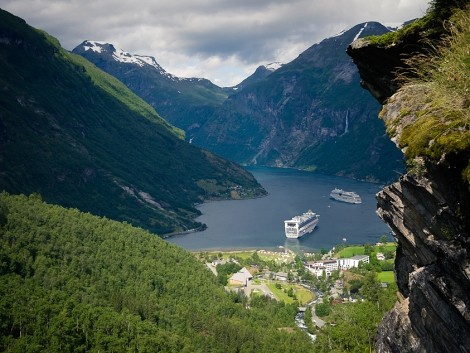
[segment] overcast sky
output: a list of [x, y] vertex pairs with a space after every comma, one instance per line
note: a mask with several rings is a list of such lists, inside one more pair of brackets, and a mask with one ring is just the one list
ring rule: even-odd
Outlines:
[[233, 86], [251, 74], [259, 65], [277, 61], [287, 63], [313, 44], [362, 22], [377, 21], [387, 25], [394, 25], [424, 15], [430, 0], [135, 0], [0, 0], [0, 7], [26, 20], [31, 26], [42, 29], [57, 38], [65, 49], [71, 50], [85, 40], [106, 41], [130, 53], [153, 56], [166, 71], [181, 77], [205, 77], [220, 86]]

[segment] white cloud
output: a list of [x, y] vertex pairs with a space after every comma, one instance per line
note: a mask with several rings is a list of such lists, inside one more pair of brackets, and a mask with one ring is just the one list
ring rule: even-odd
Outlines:
[[253, 72], [258, 65], [274, 61], [288, 62], [316, 42], [362, 22], [377, 21], [385, 24], [398, 23], [424, 15], [430, 0], [253, 0], [142, 0], [138, 2], [111, 0], [0, 0], [2, 8], [24, 19], [32, 26], [43, 29], [57, 38], [65, 48], [70, 50], [86, 39], [110, 42], [131, 53], [154, 56], [160, 65], [170, 73], [183, 77], [194, 76], [207, 78], [222, 86], [234, 85]]

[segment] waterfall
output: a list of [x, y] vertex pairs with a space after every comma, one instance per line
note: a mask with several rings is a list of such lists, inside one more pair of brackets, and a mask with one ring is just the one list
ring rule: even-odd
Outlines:
[[347, 110], [345, 120], [345, 129], [342, 135], [344, 135], [349, 132], [349, 110]]

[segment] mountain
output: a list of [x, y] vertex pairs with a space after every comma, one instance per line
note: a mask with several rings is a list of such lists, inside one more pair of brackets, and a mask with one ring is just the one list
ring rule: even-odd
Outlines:
[[470, 346], [470, 317], [468, 309], [470, 301], [470, 128], [469, 94], [470, 12], [469, 1], [456, 1], [434, 0], [425, 16], [392, 35], [357, 40], [347, 48], [359, 69], [365, 86], [371, 94], [384, 104], [381, 114], [391, 139], [405, 152], [408, 169], [398, 180], [378, 193], [378, 214], [393, 231], [398, 243], [395, 265], [395, 276], [398, 287], [397, 301], [394, 307], [383, 319], [375, 338], [375, 351], [382, 353], [400, 352], [405, 353], [432, 352], [467, 353]]
[[278, 62], [274, 62], [266, 65], [261, 65], [256, 69], [254, 73], [245, 79], [240, 83], [234, 87], [233, 86], [234, 91], [238, 91], [251, 84], [253, 84], [264, 79], [272, 73], [281, 67], [282, 67], [282, 64]]
[[[189, 96], [195, 88], [186, 81], [167, 74], [158, 65], [140, 64], [142, 56], [127, 54], [127, 60], [118, 59], [120, 51], [109, 45], [84, 42], [73, 50], [123, 82], [137, 94], [151, 104], [164, 117], [185, 131], [189, 140], [198, 145], [229, 159], [245, 164], [300, 168], [372, 181], [392, 181], [403, 171], [402, 154], [386, 136], [383, 122], [376, 118], [380, 105], [359, 86], [360, 79], [357, 69], [345, 52], [347, 47], [355, 38], [386, 33], [390, 30], [378, 23], [370, 22], [358, 25], [338, 35], [313, 45], [288, 64], [260, 66], [253, 74], [238, 85], [230, 89], [214, 89], [215, 95], [208, 94], [212, 99], [192, 104], [196, 101], [183, 100], [177, 89], [161, 85], [161, 81], [184, 84]], [[166, 98], [156, 98], [162, 95]]]
[[109, 43], [87, 40], [73, 49], [73, 53], [81, 55], [101, 69], [116, 77], [135, 93], [156, 109], [159, 114], [171, 123], [185, 130], [203, 124], [208, 116], [212, 115], [216, 107], [220, 106], [233, 90], [221, 88], [206, 79], [200, 78], [180, 78], [165, 71], [157, 62], [154, 57], [131, 54], [122, 50]]
[[195, 143], [228, 158], [242, 163], [301, 168], [373, 181], [393, 180], [403, 168], [401, 152], [386, 137], [383, 122], [376, 118], [381, 106], [359, 86], [360, 80], [357, 69], [344, 51], [355, 38], [390, 32], [379, 23], [371, 22], [358, 25], [334, 37], [328, 38], [310, 47], [297, 58], [268, 75], [262, 80], [246, 86], [229, 97], [211, 118], [198, 131], [187, 131]]
[[200, 212], [193, 206], [208, 199], [235, 198], [260, 195], [265, 193], [254, 177], [236, 164], [229, 162], [184, 141], [184, 134], [161, 118], [154, 109], [133, 93], [118, 80], [98, 69], [82, 57], [65, 51], [54, 38], [27, 25], [25, 21], [6, 12], [0, 11], [0, 85], [2, 92], [0, 98], [0, 189], [13, 193], [38, 193], [47, 201], [140, 226], [160, 234], [184, 231], [204, 226], [193, 220]]

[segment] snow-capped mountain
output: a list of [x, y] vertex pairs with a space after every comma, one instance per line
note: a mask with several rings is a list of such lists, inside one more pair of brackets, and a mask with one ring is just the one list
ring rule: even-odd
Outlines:
[[154, 57], [134, 54], [132, 54], [114, 46], [113, 44], [104, 42], [87, 40], [75, 48], [73, 52], [83, 56], [87, 56], [96, 54], [102, 57], [111, 56], [116, 62], [128, 64], [134, 64], [140, 67], [149, 66], [153, 67], [156, 70], [162, 75], [174, 80], [179, 78], [165, 71], [157, 62]]
[[229, 159], [242, 163], [301, 168], [363, 179], [387, 181], [396, 174], [389, 171], [401, 169], [401, 154], [385, 135], [383, 124], [377, 117], [380, 106], [361, 86], [357, 69], [346, 52], [348, 45], [359, 37], [386, 33], [390, 30], [377, 22], [366, 22], [358, 25], [313, 45], [300, 54], [296, 59], [286, 64], [275, 63], [259, 66], [254, 73], [235, 87], [223, 89], [205, 80], [178, 80], [151, 65], [140, 66], [134, 62], [145, 62], [141, 57], [114, 50], [108, 54], [92, 50], [91, 44], [83, 45], [80, 50], [74, 49], [103, 69], [119, 79], [156, 109], [167, 120], [186, 131], [187, 137], [194, 143]]
[[110, 43], [87, 40], [76, 47], [73, 52], [86, 58], [98, 67], [119, 79], [127, 86], [156, 109], [159, 114], [171, 123], [185, 130], [200, 119], [207, 119], [207, 115], [223, 102], [232, 90], [221, 88], [204, 78], [181, 78], [169, 73], [159, 65], [155, 58], [151, 56], [132, 54], [121, 49]]

